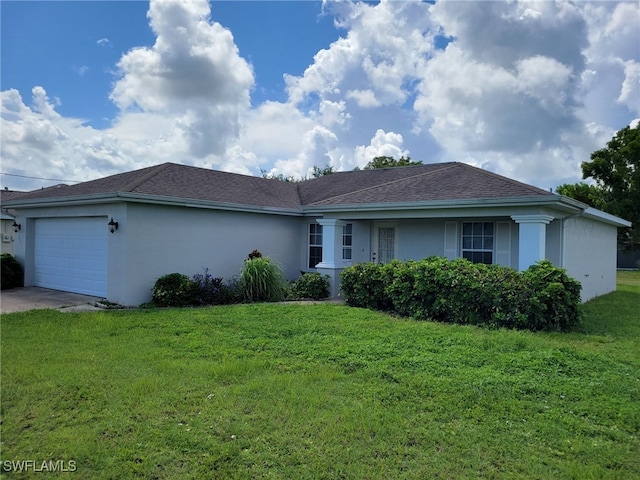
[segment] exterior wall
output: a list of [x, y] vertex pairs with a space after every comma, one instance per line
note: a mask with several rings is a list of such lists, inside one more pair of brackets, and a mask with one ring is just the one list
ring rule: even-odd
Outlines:
[[404, 221], [398, 224], [396, 228], [397, 242], [397, 258], [400, 260], [418, 260], [435, 255], [444, 256], [445, 234], [445, 223], [441, 220], [435, 220], [428, 219], [424, 220]]
[[616, 287], [616, 255], [617, 233], [616, 227], [582, 217], [572, 217], [564, 220], [563, 250], [563, 262], [562, 266], [570, 276], [581, 282], [582, 286], [582, 302], [586, 301], [600, 295], [615, 291]]
[[[461, 258], [461, 226], [463, 222], [471, 222], [476, 221], [508, 223], [509, 227], [506, 232], [501, 230], [500, 234], [506, 236], [500, 239], [500, 245], [507, 245], [507, 253], [501, 257], [498, 253], [498, 229], [495, 228], [494, 263], [500, 263], [513, 268], [517, 268], [518, 258], [518, 233], [517, 224], [509, 219], [501, 218], [481, 218], [463, 219], [421, 219], [400, 221], [395, 223], [396, 231], [397, 253], [396, 257], [400, 260], [419, 260], [431, 256], [449, 256], [453, 258]], [[453, 235], [447, 232], [447, 225], [455, 224], [455, 251], [450, 253], [445, 251], [445, 242], [447, 235]], [[375, 233], [372, 228], [372, 243]]]
[[14, 253], [14, 244], [16, 233], [12, 227], [14, 220], [13, 218], [7, 219], [3, 218], [0, 222], [0, 253], [7, 253], [13, 255]]
[[133, 203], [128, 205], [126, 219], [118, 232], [126, 242], [120, 250], [125, 261], [115, 276], [120, 276], [124, 272], [122, 286], [113, 300], [124, 304], [139, 304], [150, 300], [151, 290], [156, 279], [165, 274], [179, 272], [190, 276], [202, 272], [206, 267], [213, 276], [228, 279], [239, 276], [244, 262], [250, 252], [257, 249], [264, 255], [272, 258], [282, 266], [287, 278], [291, 280], [299, 276], [301, 268], [299, 250], [302, 218], [298, 217], [163, 206]]
[[[150, 300], [152, 288], [157, 278], [165, 274], [177, 272], [191, 276], [208, 268], [212, 275], [229, 279], [240, 274], [243, 261], [252, 250], [257, 249], [280, 263], [288, 279], [293, 279], [300, 275], [300, 233], [303, 220], [299, 217], [271, 215], [119, 202], [120, 203], [20, 210], [17, 218], [23, 229], [15, 235], [15, 257], [25, 266], [25, 286], [33, 286], [35, 281], [34, 246], [36, 218], [96, 216], [105, 218], [105, 234], [108, 238], [107, 300], [126, 305], [138, 305]], [[120, 225], [114, 234], [109, 233], [106, 223], [112, 216]]]
[[546, 254], [545, 257], [556, 266], [562, 266], [562, 226], [563, 220], [559, 219], [555, 219], [546, 226], [546, 245], [545, 250]]

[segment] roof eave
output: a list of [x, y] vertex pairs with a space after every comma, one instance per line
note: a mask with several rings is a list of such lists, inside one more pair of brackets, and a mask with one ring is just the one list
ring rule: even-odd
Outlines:
[[299, 209], [271, 206], [247, 205], [187, 198], [124, 192], [110, 192], [99, 194], [44, 198], [17, 200], [4, 203], [3, 207], [11, 207], [15, 209], [26, 208], [44, 208], [68, 206], [91, 205], [118, 202], [124, 202], [143, 203], [160, 205], [223, 210], [251, 213], [264, 213], [295, 216], [301, 216], [303, 212]]
[[566, 202], [564, 197], [557, 195], [541, 195], [539, 196], [500, 198], [435, 200], [412, 202], [396, 202], [326, 205], [311, 205], [302, 207], [305, 213], [337, 212], [346, 211], [377, 211], [404, 210], [428, 210], [465, 208], [506, 207], [522, 207], [526, 206], [545, 207], [553, 207], [569, 213], [577, 213], [584, 210], [579, 202]]
[[602, 211], [588, 206], [584, 212], [584, 217], [592, 218], [605, 223], [618, 227], [632, 227], [632, 222], [626, 220], [608, 213]]

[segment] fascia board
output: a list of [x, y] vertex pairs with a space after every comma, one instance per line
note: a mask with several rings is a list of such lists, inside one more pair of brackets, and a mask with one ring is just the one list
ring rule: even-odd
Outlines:
[[100, 194], [71, 196], [28, 199], [19, 199], [3, 202], [3, 207], [16, 209], [27, 208], [36, 208], [66, 206], [75, 206], [89, 204], [109, 203], [117, 200], [117, 194], [112, 192]]
[[541, 207], [547, 207], [557, 209], [567, 213], [578, 213], [583, 210], [578, 202], [565, 202], [563, 197], [558, 195], [537, 197], [522, 197], [495, 199], [479, 199], [445, 200], [421, 202], [405, 202], [383, 203], [328, 205], [316, 205], [303, 207], [303, 212], [311, 214], [348, 212], [399, 211], [424, 210], [447, 210], [485, 208]]
[[118, 197], [124, 201], [172, 206], [179, 206], [191, 208], [198, 208], [222, 210], [234, 211], [252, 213], [262, 213], [283, 215], [296, 216], [302, 216], [302, 212], [298, 209], [290, 209], [278, 207], [259, 206], [210, 201], [186, 198], [134, 194], [123, 192], [119, 192]]
[[624, 219], [591, 207], [589, 207], [584, 211], [584, 216], [590, 218], [619, 227], [631, 227], [632, 223]]
[[37, 208], [90, 205], [118, 202], [124, 202], [141, 203], [170, 206], [175, 206], [233, 211], [253, 213], [262, 213], [295, 216], [302, 216], [302, 211], [294, 209], [235, 204], [231, 203], [207, 201], [195, 199], [139, 194], [127, 192], [111, 192], [101, 194], [76, 196], [54, 197], [37, 199], [15, 200], [10, 203], [6, 202], [2, 207], [23, 208]]

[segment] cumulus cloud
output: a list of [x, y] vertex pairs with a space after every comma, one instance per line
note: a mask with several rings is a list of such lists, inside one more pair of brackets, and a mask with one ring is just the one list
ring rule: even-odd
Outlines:
[[402, 135], [394, 132], [389, 132], [379, 129], [371, 139], [369, 145], [362, 145], [356, 146], [354, 154], [356, 166], [360, 168], [364, 167], [374, 158], [380, 156], [387, 156], [397, 158], [408, 156], [408, 151], [402, 148], [403, 140]]
[[[116, 174], [118, 165], [96, 164], [87, 168], [98, 155], [93, 153], [100, 149], [98, 145], [101, 134], [86, 126], [78, 119], [65, 118], [56, 112], [56, 102], [50, 100], [43, 87], [33, 87], [31, 105], [26, 105], [18, 91], [13, 89], [1, 92], [0, 97], [2, 108], [0, 114], [0, 128], [2, 135], [0, 146], [0, 152], [3, 159], [3, 170], [19, 175], [35, 175], [66, 179], [86, 179], [97, 178], [103, 171]], [[21, 180], [17, 188], [28, 188], [31, 184], [26, 180]], [[120, 149], [115, 149], [115, 156], [121, 157]], [[126, 163], [122, 162], [118, 166], [122, 167]]]
[[218, 23], [211, 21], [209, 3], [202, 0], [189, 2], [177, 1], [151, 1], [148, 15], [151, 27], [157, 36], [155, 44], [149, 48], [136, 48], [123, 55], [118, 64], [121, 76], [115, 84], [110, 97], [123, 111], [139, 109], [144, 112], [174, 114], [180, 115], [174, 126], [186, 140], [191, 155], [197, 158], [223, 154], [227, 144], [239, 134], [239, 116], [250, 104], [250, 89], [254, 82], [252, 68], [239, 54], [231, 32]]
[[[438, 2], [432, 9], [433, 19], [454, 39], [445, 50], [437, 53], [425, 66], [414, 107], [418, 115], [416, 130], [430, 132], [444, 149], [443, 158], [454, 160], [460, 158], [504, 174], [543, 186], [580, 179], [579, 165], [602, 140], [624, 125], [612, 126], [610, 121], [624, 113], [619, 109], [603, 122], [610, 125], [594, 142], [595, 120], [603, 121], [603, 104], [622, 104], [631, 110], [635, 70], [633, 62], [624, 63], [614, 54], [604, 58], [603, 42], [621, 47], [639, 26], [630, 29], [620, 28], [620, 8], [628, 13], [628, 5], [596, 7], [591, 5], [541, 1], [534, 2]], [[593, 29], [610, 32], [602, 38]]]
[[[313, 56], [301, 76], [283, 72], [285, 101], [268, 100], [252, 107], [250, 97], [256, 81], [251, 64], [241, 56], [231, 31], [213, 19], [208, 1], [151, 0], [148, 13], [149, 24], [156, 37], [154, 45], [129, 49], [119, 60], [109, 99], [120, 109], [108, 128], [98, 130], [58, 113], [60, 100], [49, 98], [43, 87], [34, 87], [30, 102], [25, 102], [15, 89], [2, 92], [2, 169], [19, 173], [40, 171], [53, 178], [76, 178], [84, 180], [166, 161], [171, 161], [255, 175], [261, 170], [286, 176], [307, 177], [315, 166], [331, 165], [338, 171], [366, 165], [374, 156], [408, 156], [424, 162], [459, 160], [547, 188], [580, 179], [580, 162], [588, 159], [591, 152], [605, 145], [615, 132], [640, 116], [640, 6], [635, 2], [570, 2], [528, 1], [464, 2], [382, 1], [376, 4], [347, 1], [322, 3], [323, 14], [333, 17], [338, 38]], [[96, 45], [111, 46], [111, 42], [103, 37]]]

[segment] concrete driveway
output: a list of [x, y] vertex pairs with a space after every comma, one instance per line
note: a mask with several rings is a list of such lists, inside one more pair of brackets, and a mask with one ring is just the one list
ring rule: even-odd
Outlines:
[[101, 298], [73, 293], [47, 289], [36, 287], [22, 287], [0, 291], [0, 314], [16, 312], [27, 311], [35, 309], [54, 309], [67, 312], [72, 311], [85, 311], [102, 310], [95, 305]]

